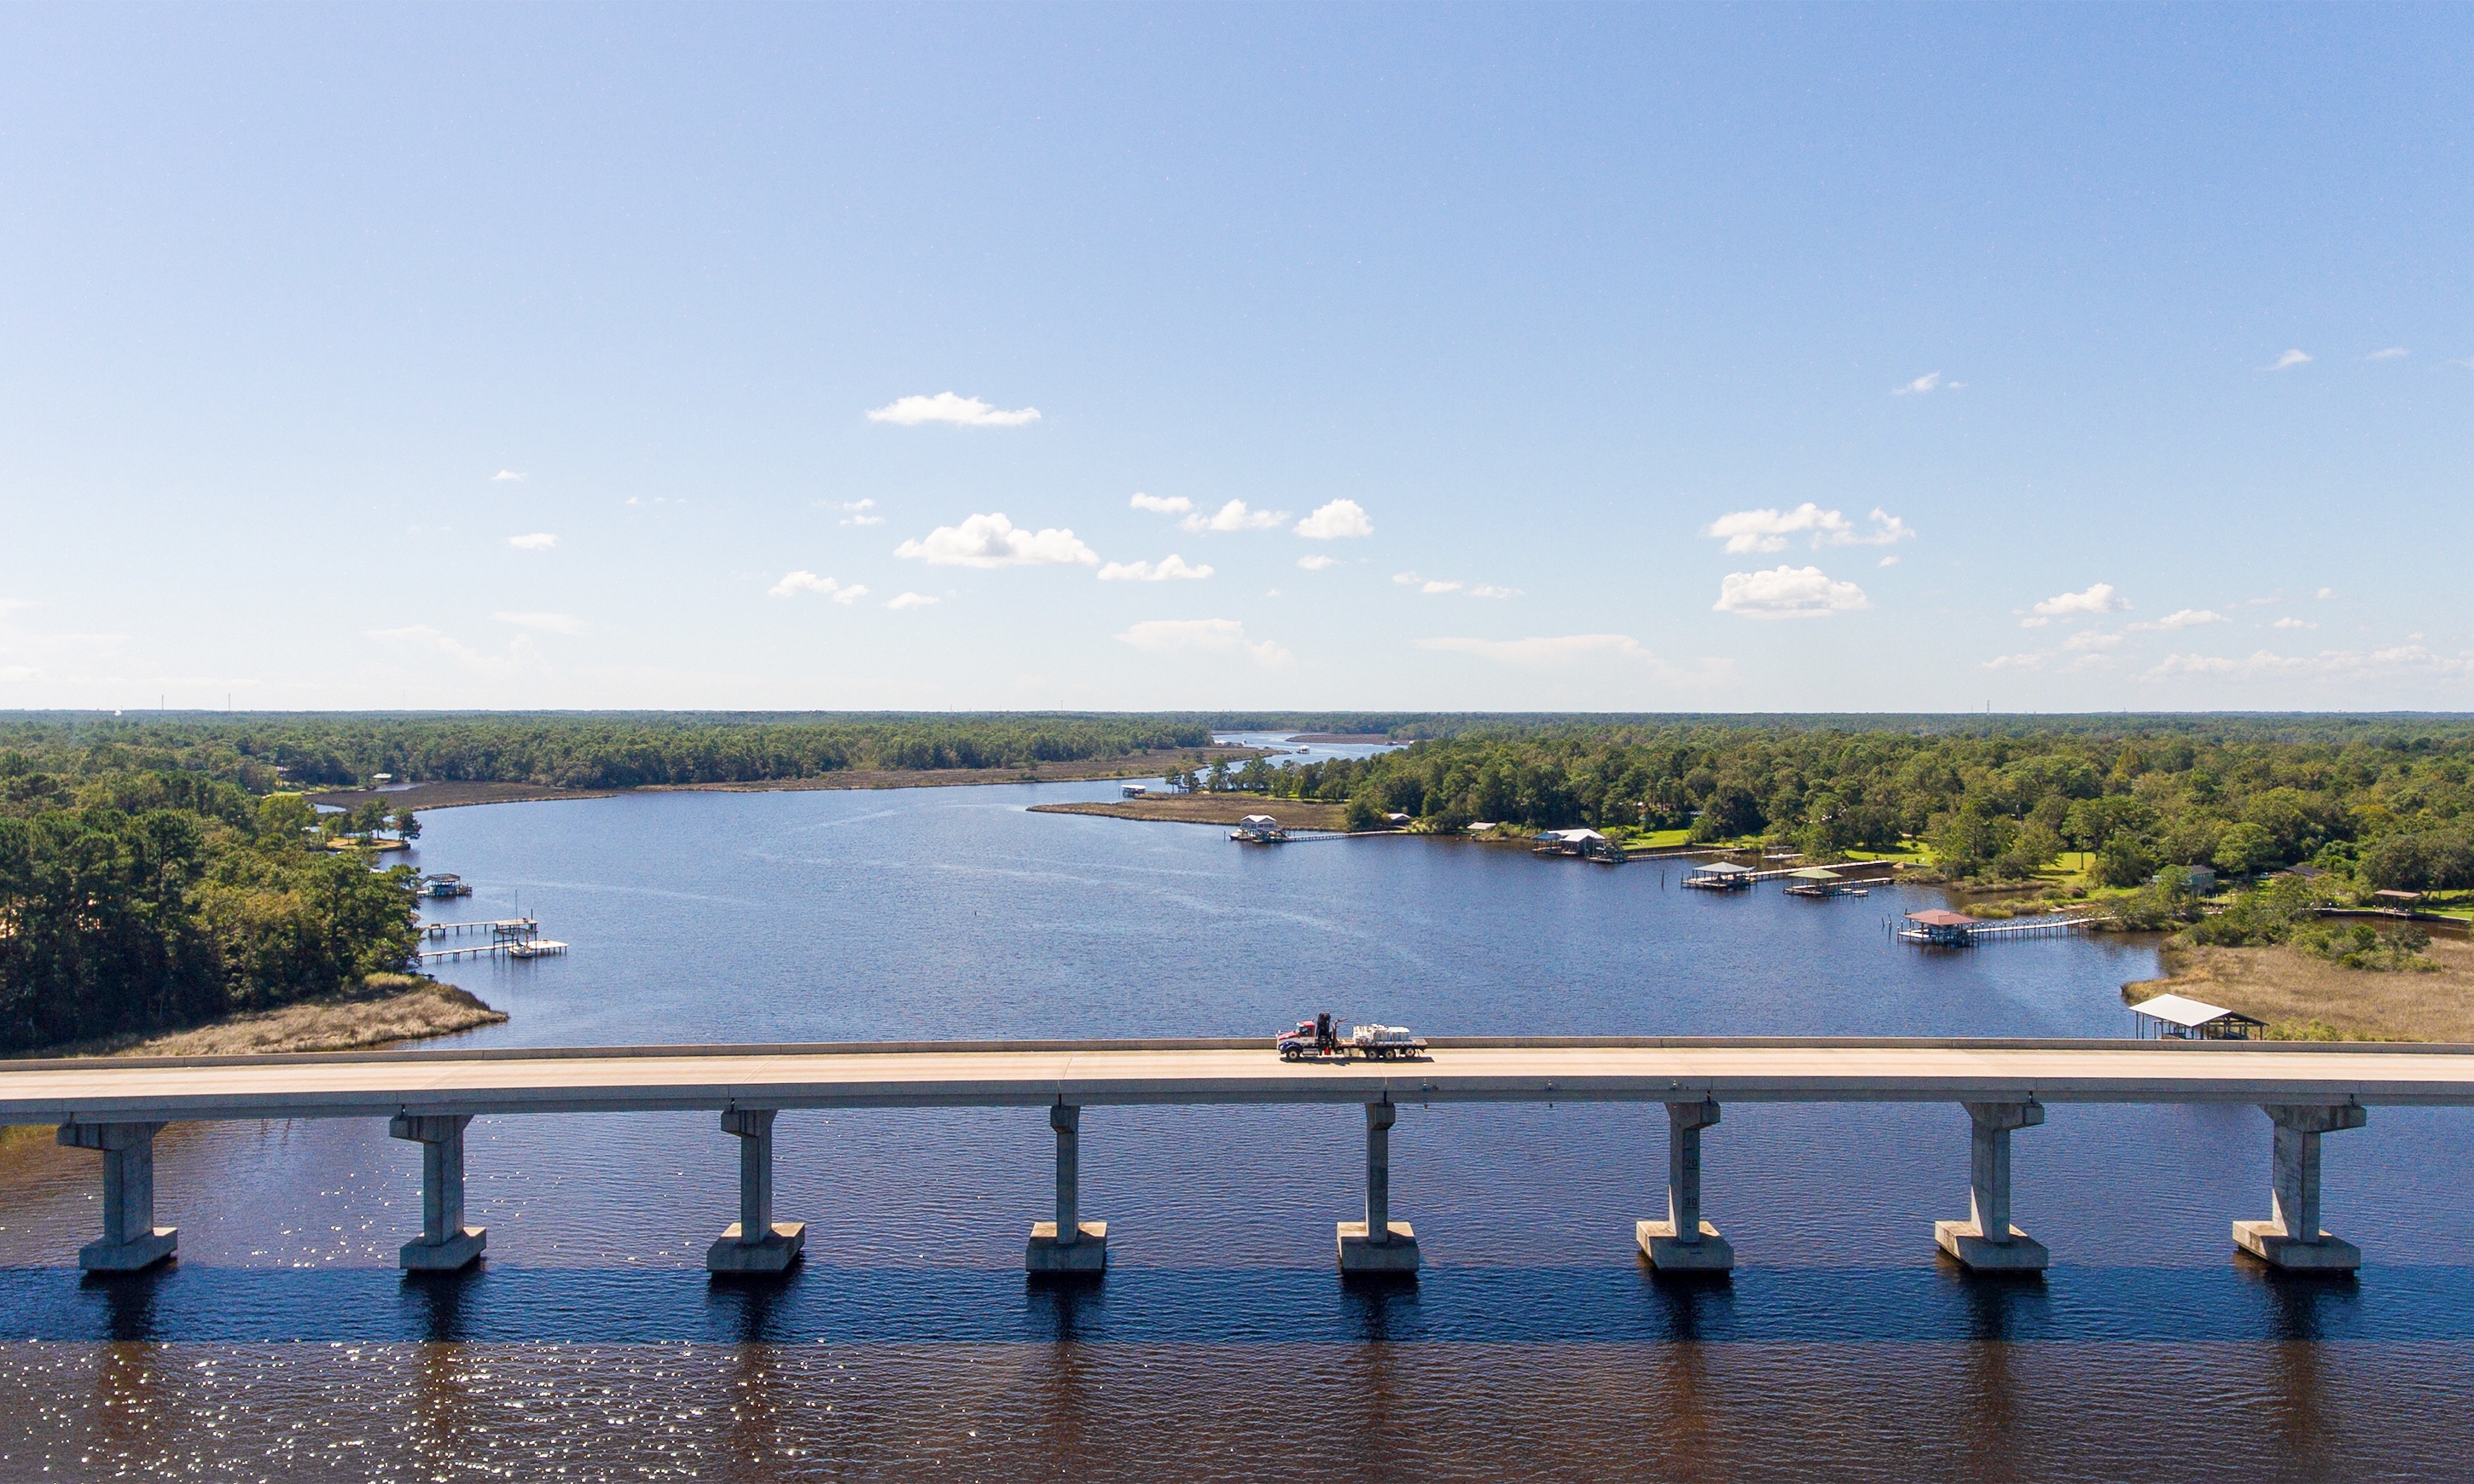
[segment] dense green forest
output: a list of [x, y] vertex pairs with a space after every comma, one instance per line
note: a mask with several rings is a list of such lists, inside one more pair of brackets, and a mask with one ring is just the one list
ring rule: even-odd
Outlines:
[[1212, 728], [1200, 718], [1063, 715], [827, 715], [757, 713], [262, 714], [158, 718], [57, 714], [0, 722], [0, 756], [14, 752], [35, 768], [84, 778], [134, 770], [195, 772], [261, 793], [280, 787], [350, 787], [379, 772], [420, 781], [497, 781], [585, 788], [793, 779], [851, 769], [996, 769], [1207, 745]]
[[2024, 877], [2067, 850], [2094, 852], [2092, 874], [2100, 884], [2134, 885], [2164, 865], [2204, 865], [2240, 875], [2308, 862], [2388, 888], [2474, 888], [2474, 724], [2419, 720], [2177, 718], [2172, 727], [2107, 731], [2095, 717], [2040, 726], [1989, 726], [1940, 732], [1734, 727], [1702, 722], [1641, 727], [1571, 722], [1526, 730], [1486, 727], [1370, 758], [1233, 770], [1225, 781], [1284, 795], [1349, 802], [1361, 814], [1407, 812], [1430, 829], [1457, 829], [1474, 822], [1690, 830], [1693, 840], [1790, 842], [1820, 859], [1922, 841], [1945, 870], [1962, 876]]
[[410, 871], [373, 872], [356, 851], [328, 850], [311, 807], [294, 793], [255, 798], [237, 785], [194, 773], [124, 771], [79, 781], [37, 770], [23, 754], [0, 753], [0, 1049], [12, 1050], [198, 1023], [234, 1010], [264, 1008], [343, 987], [370, 973], [404, 968], [416, 949]]

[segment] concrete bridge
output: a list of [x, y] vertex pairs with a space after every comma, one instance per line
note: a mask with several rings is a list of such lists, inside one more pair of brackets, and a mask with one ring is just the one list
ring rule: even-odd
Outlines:
[[378, 1116], [424, 1152], [424, 1232], [400, 1252], [405, 1269], [460, 1269], [482, 1254], [487, 1233], [464, 1225], [464, 1129], [473, 1116], [711, 1109], [740, 1144], [741, 1216], [711, 1247], [715, 1273], [780, 1273], [800, 1256], [805, 1226], [773, 1220], [771, 1127], [782, 1109], [949, 1107], [1044, 1108], [1055, 1136], [1055, 1218], [1032, 1226], [1025, 1262], [1031, 1272], [1099, 1272], [1105, 1266], [1106, 1223], [1082, 1220], [1078, 1202], [1079, 1125], [1084, 1107], [1270, 1103], [1361, 1104], [1367, 1136], [1365, 1219], [1337, 1224], [1337, 1256], [1343, 1272], [1414, 1272], [1419, 1254], [1412, 1224], [1391, 1220], [1389, 1139], [1399, 1105], [1463, 1102], [1661, 1102], [1670, 1120], [1667, 1214], [1637, 1224], [1638, 1248], [1661, 1270], [1727, 1270], [1733, 1248], [1701, 1215], [1702, 1138], [1729, 1102], [1956, 1102], [1972, 1115], [1969, 1218], [1936, 1223], [1937, 1244], [1970, 1269], [2032, 1271], [2046, 1266], [2046, 1249], [2010, 1222], [2011, 1135], [2043, 1122], [2048, 1103], [2247, 1103], [2261, 1107], [2272, 1127], [2273, 1173], [2268, 1219], [2233, 1223], [2234, 1243], [2269, 1264], [2290, 1269], [2353, 1270], [2361, 1253], [2320, 1228], [2320, 1137], [2363, 1125], [2372, 1105], [2474, 1106], [2474, 1046], [1961, 1040], [1535, 1038], [1438, 1040], [1423, 1062], [1282, 1063], [1265, 1040], [933, 1042], [383, 1052], [219, 1058], [94, 1059], [0, 1063], [0, 1124], [55, 1123], [61, 1143], [103, 1153], [104, 1233], [79, 1253], [81, 1267], [105, 1272], [142, 1268], [174, 1253], [178, 1232], [154, 1225], [152, 1137], [168, 1121]]

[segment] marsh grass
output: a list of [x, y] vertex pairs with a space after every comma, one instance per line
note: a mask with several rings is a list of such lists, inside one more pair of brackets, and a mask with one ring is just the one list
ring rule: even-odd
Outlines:
[[454, 1033], [507, 1020], [508, 1017], [459, 987], [405, 974], [377, 973], [341, 993], [300, 1001], [275, 1010], [246, 1013], [190, 1029], [55, 1046], [33, 1052], [36, 1056], [180, 1056], [244, 1055], [363, 1049]]

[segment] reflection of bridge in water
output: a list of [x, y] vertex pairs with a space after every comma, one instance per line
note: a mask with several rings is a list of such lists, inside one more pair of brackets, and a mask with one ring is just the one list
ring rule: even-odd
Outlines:
[[473, 1116], [709, 1110], [740, 1143], [741, 1215], [707, 1254], [715, 1272], [781, 1272], [800, 1255], [805, 1227], [772, 1220], [772, 1126], [782, 1109], [976, 1107], [1043, 1109], [1055, 1136], [1055, 1220], [1033, 1226], [1025, 1262], [1034, 1272], [1099, 1272], [1105, 1267], [1106, 1224], [1079, 1219], [1079, 1137], [1083, 1109], [1128, 1105], [1360, 1104], [1366, 1128], [1365, 1221], [1340, 1223], [1336, 1244], [1342, 1271], [1411, 1273], [1419, 1262], [1415, 1230], [1390, 1218], [1390, 1136], [1403, 1105], [1473, 1102], [1663, 1102], [1670, 1119], [1666, 1219], [1639, 1222], [1635, 1241], [1659, 1269], [1729, 1269], [1733, 1247], [1701, 1217], [1702, 1137], [1728, 1103], [1945, 1102], [1963, 1106], [1971, 1118], [1970, 1219], [1936, 1223], [1938, 1245], [1970, 1269], [2042, 1269], [2046, 1249], [2010, 1223], [2011, 1134], [2043, 1123], [2049, 1103], [2252, 1103], [2274, 1128], [2270, 1217], [2233, 1224], [2236, 1244], [2277, 1268], [2351, 1271], [2361, 1254], [2319, 1228], [2321, 1135], [2364, 1126], [2369, 1105], [2474, 1106], [2474, 1048], [2204, 1041], [1545, 1038], [1433, 1041], [1433, 1054], [1418, 1064], [1286, 1064], [1262, 1041], [1041, 1041], [385, 1052], [244, 1058], [79, 1059], [0, 1064], [0, 1124], [56, 1123], [61, 1142], [104, 1153], [104, 1235], [79, 1253], [84, 1268], [140, 1268], [172, 1254], [178, 1233], [154, 1226], [152, 1137], [168, 1121], [385, 1116], [393, 1135], [423, 1146], [424, 1233], [401, 1249], [405, 1268], [462, 1268], [483, 1251], [485, 1233], [463, 1225], [465, 1129]]

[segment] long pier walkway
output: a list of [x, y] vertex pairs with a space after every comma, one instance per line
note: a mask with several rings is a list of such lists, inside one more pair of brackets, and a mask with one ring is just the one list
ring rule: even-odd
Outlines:
[[172, 1253], [177, 1233], [153, 1225], [152, 1137], [164, 1123], [181, 1120], [376, 1116], [424, 1149], [424, 1233], [401, 1253], [406, 1268], [460, 1268], [481, 1254], [486, 1233], [463, 1226], [464, 1128], [473, 1116], [708, 1109], [740, 1143], [741, 1218], [707, 1255], [715, 1272], [779, 1272], [798, 1256], [805, 1228], [771, 1220], [773, 1117], [786, 1108], [1043, 1108], [1057, 1137], [1056, 1220], [1035, 1226], [1025, 1260], [1034, 1272], [1104, 1268], [1106, 1224], [1080, 1222], [1077, 1202], [1079, 1116], [1086, 1107], [1305, 1103], [1363, 1106], [1368, 1144], [1366, 1221], [1340, 1223], [1337, 1250], [1345, 1272], [1415, 1271], [1416, 1233], [1389, 1217], [1389, 1137], [1402, 1106], [1460, 1102], [1661, 1102], [1671, 1119], [1667, 1219], [1642, 1221], [1636, 1240], [1660, 1268], [1728, 1268], [1733, 1248], [1699, 1217], [1703, 1136], [1729, 1103], [1896, 1101], [1958, 1103], [1974, 1120], [1970, 1219], [1937, 1224], [1939, 1245], [1970, 1268], [2042, 1268], [2045, 1250], [2009, 1223], [2010, 1137], [2057, 1103], [2253, 1103], [2273, 1126], [2274, 1181], [2268, 1220], [2235, 1223], [2235, 1242], [2268, 1263], [2291, 1268], [2352, 1269], [2361, 1254], [2319, 1229], [2320, 1136], [2361, 1126], [2374, 1105], [2474, 1106], [2474, 1048], [2390, 1044], [2049, 1041], [1578, 1038], [1434, 1041], [1431, 1055], [1417, 1063], [1286, 1063], [1262, 1040], [833, 1044], [386, 1052], [223, 1058], [70, 1059], [0, 1063], [0, 1124], [57, 1124], [61, 1142], [105, 1154], [104, 1237], [80, 1252], [81, 1266], [109, 1271], [144, 1266]]

